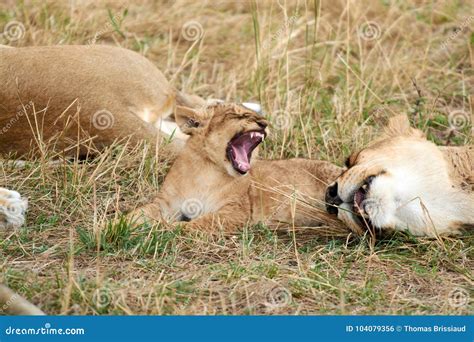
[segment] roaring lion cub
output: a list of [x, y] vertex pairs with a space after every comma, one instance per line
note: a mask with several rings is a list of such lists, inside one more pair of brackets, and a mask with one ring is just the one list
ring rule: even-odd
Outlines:
[[374, 227], [380, 230], [407, 230], [416, 235], [424, 235], [434, 237], [440, 234], [451, 234], [459, 232], [460, 228], [474, 227], [474, 146], [452, 147], [439, 147], [427, 140], [421, 131], [411, 128], [407, 116], [398, 116], [391, 119], [383, 137], [367, 148], [351, 155], [346, 163], [348, 168], [327, 190], [327, 211], [336, 215], [356, 232], [361, 233], [368, 227]]
[[[333, 221], [324, 208], [324, 196], [327, 185], [335, 179], [342, 169], [328, 162], [302, 159], [278, 160], [258, 160], [253, 156], [257, 147], [263, 142], [267, 134], [267, 121], [260, 115], [240, 105], [219, 104], [207, 109], [206, 113], [198, 113], [191, 109], [180, 111], [187, 114], [176, 118], [181, 130], [191, 136], [170, 170], [157, 197], [150, 203], [132, 212], [129, 216], [171, 221], [187, 221], [186, 228], [212, 232], [221, 231], [231, 233], [246, 225], [261, 222], [268, 224], [292, 224], [296, 226], [314, 226]], [[320, 203], [315, 206], [307, 204], [316, 202]]]

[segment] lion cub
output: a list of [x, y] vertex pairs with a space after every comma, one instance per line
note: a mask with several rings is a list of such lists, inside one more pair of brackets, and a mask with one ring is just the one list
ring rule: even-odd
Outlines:
[[[149, 204], [137, 209], [130, 214], [133, 217], [150, 218], [156, 220], [187, 221], [186, 228], [212, 232], [218, 231], [233, 232], [247, 224], [262, 222], [268, 224], [291, 224], [297, 226], [313, 226], [333, 221], [324, 208], [324, 195], [327, 184], [331, 182], [341, 173], [342, 169], [328, 162], [302, 159], [278, 160], [258, 160], [253, 155], [266, 136], [268, 123], [262, 116], [243, 106], [232, 104], [218, 104], [207, 109], [205, 113], [198, 113], [191, 109], [182, 109], [176, 118], [181, 130], [191, 136], [170, 170], [157, 197]], [[317, 202], [316, 206], [307, 204]]]

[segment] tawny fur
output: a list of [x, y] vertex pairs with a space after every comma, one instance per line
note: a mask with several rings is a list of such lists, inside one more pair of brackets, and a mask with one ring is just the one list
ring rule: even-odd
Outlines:
[[6, 286], [0, 284], [0, 313], [12, 315], [44, 315], [45, 313], [22, 297], [14, 292]]
[[[184, 215], [190, 217], [189, 212], [195, 213], [195, 217], [186, 225], [186, 229], [195, 229], [212, 233], [219, 231], [232, 233], [248, 224], [263, 222], [270, 225], [299, 226], [315, 226], [335, 221], [324, 211], [324, 195], [327, 185], [335, 179], [342, 169], [330, 163], [322, 161], [298, 159], [282, 160], [256, 160], [256, 150], [252, 159], [251, 168], [248, 174], [240, 175], [233, 168], [226, 156], [226, 145], [238, 133], [252, 131], [267, 123], [260, 115], [240, 106], [234, 105], [218, 105], [209, 109], [209, 117], [197, 128], [181, 128], [192, 135], [170, 170], [158, 195], [153, 202], [132, 212], [130, 216], [157, 220], [178, 221]], [[196, 122], [196, 117], [191, 114], [184, 122]]]
[[58, 151], [74, 156], [78, 151], [73, 147], [82, 141], [80, 153], [86, 153], [92, 139], [95, 147], [100, 149], [111, 144], [118, 139], [130, 138], [132, 142], [145, 140], [156, 141], [163, 119], [173, 114], [177, 103], [181, 105], [200, 107], [206, 102], [197, 96], [188, 96], [175, 90], [156, 66], [144, 57], [130, 50], [102, 45], [89, 46], [56, 46], [9, 48], [0, 48], [0, 150], [0, 154], [16, 153], [18, 157], [33, 151], [41, 151], [43, 142], [49, 143]]
[[364, 219], [356, 216], [353, 209], [354, 195], [369, 177], [373, 176], [364, 203], [363, 213], [377, 229], [407, 230], [416, 235], [436, 236], [440, 234], [454, 234], [459, 232], [460, 228], [472, 228], [474, 224], [474, 146], [450, 147], [439, 147], [426, 139], [421, 131], [411, 128], [406, 116], [399, 116], [391, 119], [382, 138], [349, 158], [349, 168], [336, 181], [338, 188], [338, 195], [343, 202], [338, 213], [340, 219], [356, 232], [363, 233]]

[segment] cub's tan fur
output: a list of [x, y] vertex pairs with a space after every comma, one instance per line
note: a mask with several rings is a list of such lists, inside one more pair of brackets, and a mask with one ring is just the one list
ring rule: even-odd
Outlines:
[[77, 142], [82, 140], [81, 153], [86, 153], [91, 138], [96, 148], [107, 146], [119, 139], [127, 137], [134, 141], [149, 140], [154, 141], [160, 129], [165, 123], [161, 120], [173, 115], [177, 103], [184, 106], [197, 107], [205, 105], [205, 101], [196, 96], [187, 96], [175, 90], [168, 82], [161, 72], [146, 58], [130, 50], [102, 45], [90, 46], [55, 46], [8, 48], [0, 48], [0, 133], [0, 154], [16, 153], [19, 157], [31, 151], [41, 151], [41, 141], [52, 142], [56, 150], [71, 155], [75, 155]]
[[438, 147], [426, 139], [421, 131], [411, 128], [407, 116], [398, 116], [391, 119], [383, 137], [365, 149], [351, 155], [348, 161], [348, 170], [344, 172], [328, 190], [327, 201], [339, 206], [338, 215], [348, 226], [360, 233], [364, 231], [363, 227], [369, 224], [379, 229], [407, 230], [416, 235], [436, 236], [440, 234], [450, 234], [458, 232], [461, 227], [474, 227], [474, 146], [452, 147]]
[[188, 111], [188, 115], [179, 118], [182, 130], [191, 136], [169, 172], [156, 199], [151, 203], [134, 211], [130, 215], [134, 217], [141, 216], [157, 220], [179, 221], [185, 219], [191, 219], [185, 228], [214, 232], [218, 231], [233, 232], [249, 223], [253, 224], [259, 222], [300, 226], [313, 226], [333, 221], [323, 208], [324, 194], [327, 184], [334, 180], [342, 169], [327, 162], [301, 159], [279, 160], [261, 160], [251, 159], [251, 169], [243, 175], [236, 171], [226, 152], [235, 137], [242, 133], [263, 132], [267, 124], [266, 120], [258, 114], [240, 106], [220, 104], [208, 109], [206, 120], [203, 115]]

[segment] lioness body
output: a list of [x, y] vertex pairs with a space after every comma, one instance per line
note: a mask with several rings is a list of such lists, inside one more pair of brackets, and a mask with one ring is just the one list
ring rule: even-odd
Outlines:
[[234, 170], [226, 156], [226, 147], [235, 135], [250, 133], [266, 127], [265, 120], [257, 114], [237, 106], [223, 106], [216, 106], [208, 125], [192, 136], [171, 168], [157, 197], [153, 202], [133, 212], [132, 216], [142, 215], [156, 220], [181, 221], [190, 221], [186, 227], [207, 231], [220, 231], [233, 232], [247, 224], [262, 222], [269, 224], [283, 223], [298, 226], [315, 226], [332, 221], [324, 209], [324, 197], [326, 186], [338, 176], [342, 169], [327, 162], [300, 159], [280, 160], [254, 160], [249, 171], [242, 175]]
[[146, 58], [132, 51], [115, 47], [114, 46], [55, 46], [12, 48], [0, 48], [0, 150], [0, 154], [13, 153], [20, 155], [39, 149], [41, 141], [48, 142], [53, 141], [56, 150], [71, 154], [77, 153], [76, 149], [66, 150], [80, 139], [86, 147], [88, 137], [93, 138], [94, 145], [99, 148], [109, 145], [120, 138], [129, 137], [135, 141], [155, 139], [162, 124], [161, 119], [170, 116], [173, 112], [177, 101], [185, 105], [193, 104], [200, 105], [205, 103], [201, 98], [184, 96], [170, 86], [163, 74]]

